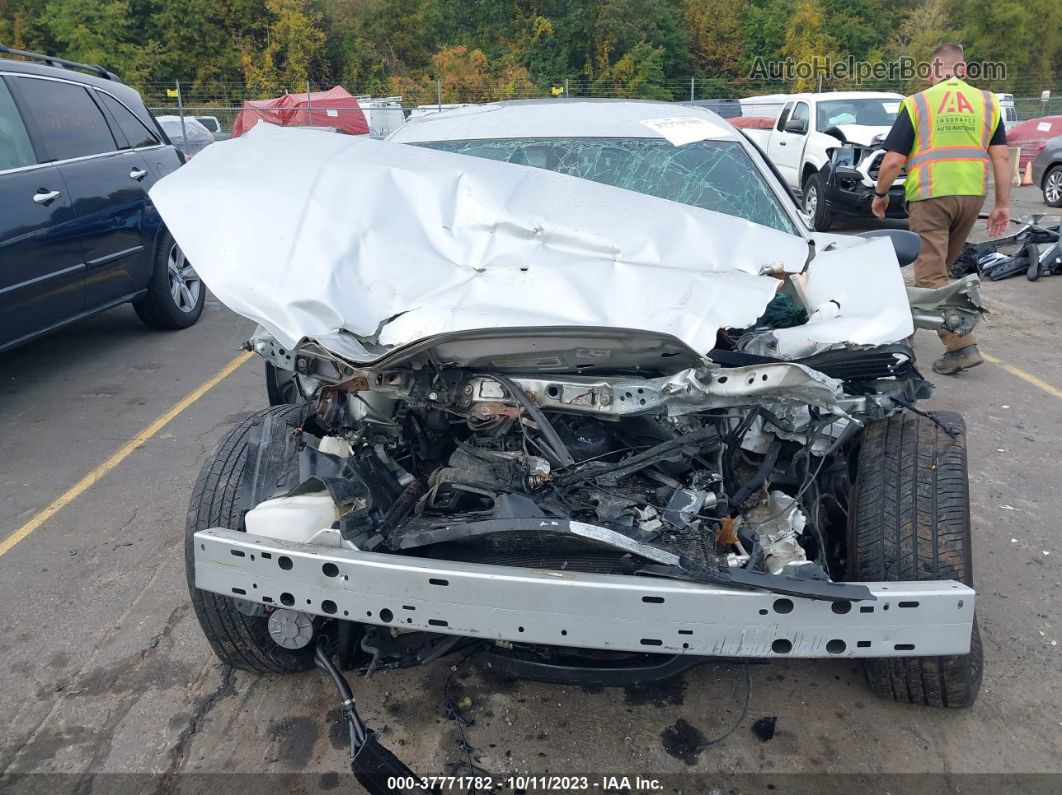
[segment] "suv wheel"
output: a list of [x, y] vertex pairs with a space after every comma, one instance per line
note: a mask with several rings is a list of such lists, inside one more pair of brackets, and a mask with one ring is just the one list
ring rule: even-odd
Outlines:
[[193, 268], [168, 231], [162, 231], [156, 248], [154, 268], [146, 295], [134, 303], [134, 308], [142, 321], [152, 328], [171, 330], [185, 328], [194, 324], [202, 313], [205, 302], [205, 287]]

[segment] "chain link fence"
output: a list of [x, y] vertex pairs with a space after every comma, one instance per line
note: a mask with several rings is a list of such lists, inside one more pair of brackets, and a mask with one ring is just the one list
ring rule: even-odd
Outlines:
[[[628, 86], [572, 79], [548, 89], [508, 93], [504, 96], [485, 91], [463, 90], [458, 92], [465, 102], [445, 101], [453, 94], [453, 87], [436, 84], [435, 102], [416, 102], [407, 97], [375, 97], [346, 86], [365, 116], [373, 137], [382, 138], [412, 118], [467, 105], [506, 99], [526, 99], [550, 97], [621, 97], [633, 93]], [[243, 81], [211, 81], [191, 88], [177, 82], [151, 83], [140, 87], [145, 102], [155, 116], [199, 117], [219, 140], [229, 136], [244, 101], [266, 99], [286, 93], [278, 90], [248, 90]], [[778, 115], [790, 91], [784, 84], [753, 80], [703, 81], [692, 79], [686, 83], [652, 87], [666, 90], [678, 98], [675, 104], [692, 104], [707, 108], [730, 120], [746, 119], [737, 126], [750, 127], [768, 126]], [[1050, 99], [1043, 100], [1039, 89], [1035, 94], [1028, 88], [1026, 94], [1013, 94], [1018, 121], [1048, 115], [1062, 115], [1062, 91], [1050, 90]], [[290, 93], [299, 94], [327, 90], [334, 85], [309, 81], [305, 86], [289, 88]], [[907, 93], [903, 85], [875, 85], [859, 89]], [[343, 106], [333, 104], [328, 106], [343, 111]]]

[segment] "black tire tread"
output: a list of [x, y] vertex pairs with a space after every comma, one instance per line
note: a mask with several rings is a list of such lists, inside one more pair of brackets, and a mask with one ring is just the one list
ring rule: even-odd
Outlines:
[[[934, 412], [934, 418], [957, 436], [952, 438], [931, 419], [903, 412], [869, 425], [864, 434], [850, 519], [849, 556], [852, 581], [919, 581], [953, 579], [968, 585], [973, 584], [970, 509], [964, 420], [954, 412]], [[937, 657], [908, 657], [866, 660], [864, 666], [868, 684], [877, 695], [902, 702], [945, 707], [967, 707], [975, 702], [983, 676], [983, 651], [975, 617], [969, 654]]]
[[820, 172], [816, 172], [809, 175], [801, 188], [806, 196], [808, 184], [814, 182], [818, 193], [818, 201], [815, 214], [812, 220], [815, 231], [824, 232], [829, 231], [833, 224], [833, 214], [826, 203], [826, 185]]
[[289, 673], [307, 670], [313, 667], [313, 645], [299, 650], [288, 650], [276, 644], [268, 635], [267, 618], [247, 616], [239, 612], [227, 597], [196, 589], [194, 583], [194, 532], [212, 527], [241, 530], [242, 519], [239, 514], [241, 474], [248, 460], [248, 433], [258, 418], [271, 414], [296, 428], [305, 414], [303, 407], [287, 405], [269, 408], [243, 421], [223, 437], [204, 464], [195, 483], [186, 521], [186, 571], [191, 600], [202, 630], [218, 658], [233, 668], [261, 673]]

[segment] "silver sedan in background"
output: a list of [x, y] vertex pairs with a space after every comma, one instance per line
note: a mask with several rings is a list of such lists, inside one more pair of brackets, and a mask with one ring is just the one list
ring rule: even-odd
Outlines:
[[190, 158], [201, 151], [207, 146], [215, 142], [215, 137], [207, 127], [193, 117], [185, 116], [182, 123], [181, 116], [158, 116], [157, 120], [172, 143], [186, 155]]

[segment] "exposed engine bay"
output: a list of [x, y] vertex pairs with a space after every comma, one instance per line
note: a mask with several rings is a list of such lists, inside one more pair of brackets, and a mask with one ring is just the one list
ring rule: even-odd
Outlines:
[[[844, 532], [849, 487], [847, 455], [863, 424], [910, 405], [925, 388], [906, 345], [819, 354], [810, 365], [777, 362], [727, 367], [705, 363], [672, 372], [588, 375], [516, 372], [520, 354], [494, 354], [494, 371], [458, 365], [461, 349], [440, 341], [390, 369], [357, 370], [312, 344], [299, 349], [293, 368], [315, 386], [300, 440], [298, 479], [289, 489], [247, 513], [247, 530], [255, 533], [259, 516], [311, 495], [335, 507], [337, 542], [355, 549], [500, 565], [599, 573], [653, 574], [773, 590], [824, 599], [866, 598], [863, 586], [821, 585], [845, 573]], [[559, 331], [544, 361], [592, 344], [608, 343]], [[319, 518], [313, 517], [301, 536], [288, 524], [286, 538], [307, 542], [322, 528]], [[504, 335], [478, 339], [477, 349], [502, 351]], [[266, 334], [251, 344], [266, 355], [280, 356]], [[672, 359], [681, 367], [688, 355], [676, 348]], [[625, 354], [600, 346], [614, 362]], [[757, 358], [720, 350], [717, 357]]]
[[[383, 550], [494, 564], [606, 573], [630, 572], [642, 564], [661, 564], [712, 574], [738, 567], [775, 574], [806, 568], [810, 577], [825, 577], [827, 552], [820, 525], [809, 522], [796, 501], [779, 490], [767, 495], [768, 484], [786, 480], [798, 489], [824, 460], [791, 455], [809, 442], [786, 442], [764, 431], [765, 423], [797, 435], [793, 422], [761, 409], [721, 409], [680, 414], [610, 414], [542, 409], [534, 389], [592, 406], [607, 396], [601, 385], [521, 379], [454, 373], [455, 377], [427, 380], [397, 407], [378, 395], [356, 393], [353, 405], [342, 406], [326, 391], [315, 404], [344, 435], [325, 437], [324, 447], [334, 449], [336, 437], [348, 442], [351, 452], [345, 459], [308, 446], [301, 452], [302, 474], [319, 480], [342, 510], [337, 526], [344, 540], [363, 550]], [[799, 435], [828, 448], [847, 421], [818, 411], [808, 415]], [[645, 404], [646, 387], [633, 386], [615, 399]], [[780, 463], [791, 471], [774, 474]]]

